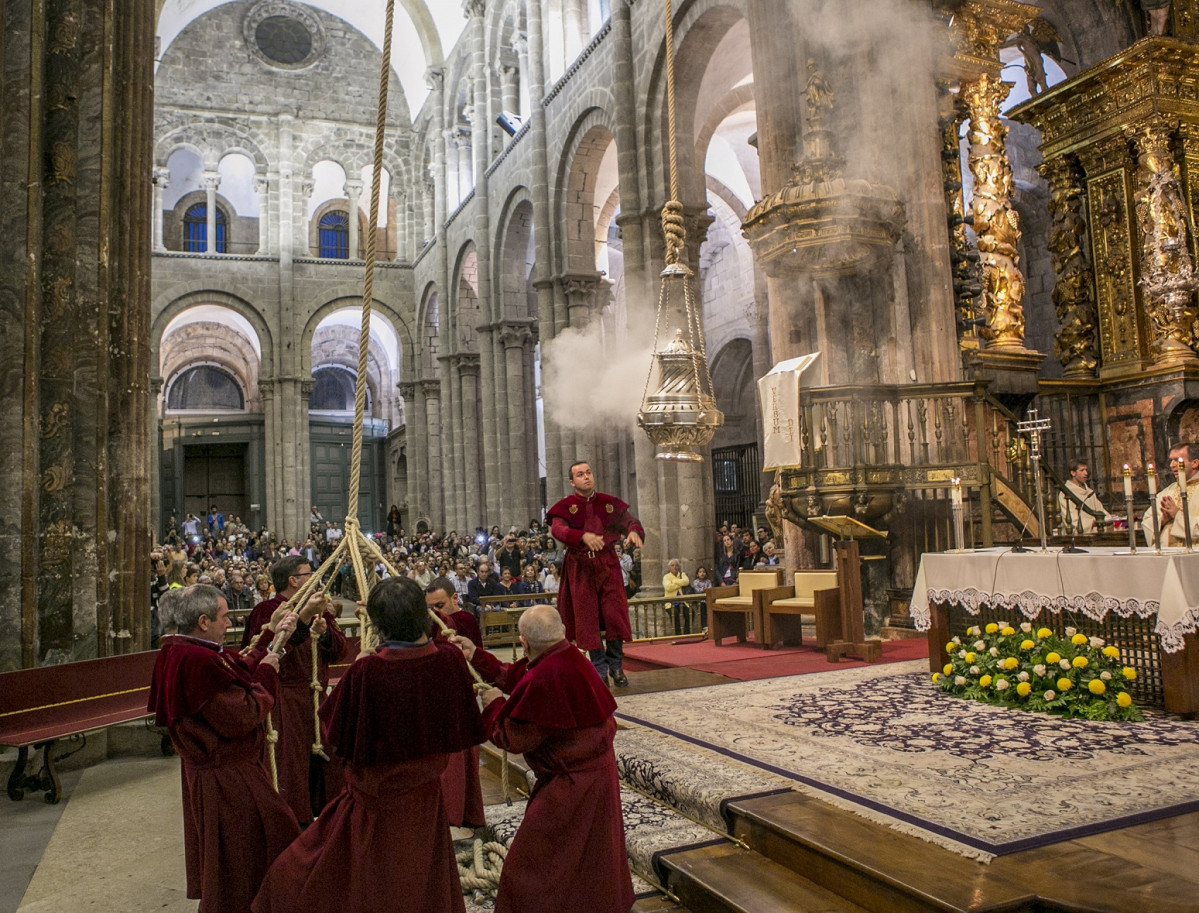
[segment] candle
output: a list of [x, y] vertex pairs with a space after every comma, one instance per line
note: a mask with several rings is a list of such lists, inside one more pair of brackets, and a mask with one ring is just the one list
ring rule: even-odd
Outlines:
[[1155, 468], [1153, 463], [1147, 464], [1147, 473], [1148, 495], [1151, 500], [1157, 495], [1157, 488]]
[[[1123, 464], [1123, 483], [1125, 499], [1129, 501], [1133, 500], [1133, 491], [1130, 464]], [[1130, 524], [1131, 526], [1131, 517]]]
[[1177, 462], [1177, 473], [1180, 483], [1185, 486], [1187, 481], [1186, 466], [1186, 462], [1184, 458], [1180, 457]]
[[962, 499], [961, 482], [960, 478], [952, 478], [951, 501], [952, 506], [961, 506], [963, 502]]

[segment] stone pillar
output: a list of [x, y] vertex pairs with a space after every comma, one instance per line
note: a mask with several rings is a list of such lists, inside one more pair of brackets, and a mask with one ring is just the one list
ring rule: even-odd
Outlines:
[[460, 358], [458, 369], [460, 379], [463, 449], [464, 458], [461, 464], [465, 481], [464, 497], [461, 503], [462, 520], [458, 528], [473, 528], [473, 524], [481, 524], [486, 521], [489, 504], [485, 502], [483, 488], [481, 483], [480, 438], [478, 434], [481, 418], [478, 413], [480, 366], [478, 356], [464, 355]]
[[518, 106], [517, 111], [523, 119], [527, 119], [531, 116], [532, 106], [530, 88], [529, 47], [527, 36], [522, 33], [519, 33], [512, 38], [511, 47], [517, 56], [518, 64], [517, 80], [518, 100]]
[[394, 203], [395, 217], [394, 228], [395, 248], [392, 260], [397, 261], [405, 261], [409, 259], [408, 254], [407, 195], [403, 189], [398, 188], [389, 194]]
[[255, 189], [258, 196], [259, 209], [258, 232], [258, 255], [266, 255], [270, 250], [270, 239], [269, 196], [270, 181], [266, 174], [256, 174], [254, 180]]
[[471, 129], [463, 125], [459, 125], [453, 132], [453, 138], [457, 159], [458, 191], [458, 201], [459, 205], [467, 197], [475, 185], [475, 177], [473, 163], [473, 137]]
[[405, 497], [410, 519], [410, 525], [415, 525], [414, 520], [426, 513], [425, 489], [428, 483], [427, 440], [423, 432], [426, 424], [424, 392], [419, 382], [405, 381], [397, 384], [397, 388], [404, 401], [406, 457], [408, 470]]
[[163, 235], [163, 193], [169, 187], [170, 172], [168, 167], [156, 167], [153, 171], [153, 250], [158, 251], [166, 251]]
[[525, 373], [526, 355], [533, 343], [533, 332], [528, 322], [504, 321], [497, 335], [503, 351], [504, 388], [506, 392], [505, 426], [508, 434], [508, 447], [503, 460], [506, 509], [504, 521], [520, 525], [526, 522], [532, 514], [532, 494], [527, 469], [530, 464], [536, 465], [536, 448], [530, 432], [534, 425], [533, 405], [531, 401], [531, 377]]
[[[348, 251], [349, 259], [354, 260], [361, 259], [359, 235], [359, 200], [363, 187], [361, 180], [348, 180], [343, 187], [348, 203]], [[372, 230], [369, 225], [366, 230]]]
[[207, 219], [206, 232], [206, 254], [212, 254], [217, 252], [217, 218], [216, 191], [220, 184], [221, 176], [219, 172], [214, 170], [206, 170], [203, 174], [202, 179], [206, 194], [206, 213]]
[[[465, 470], [465, 458], [461, 372], [459, 368], [461, 356], [451, 356], [440, 361], [444, 368], [444, 389], [449, 399], [450, 437], [448, 443], [451, 456], [452, 478], [446, 482], [448, 524], [460, 529], [465, 527], [467, 514], [466, 503], [467, 484]], [[477, 438], [478, 428], [470, 428], [470, 434]]]
[[136, 0], [117, 8], [98, 0], [5, 3], [0, 149], [0, 289], [5, 324], [0, 336], [0, 411], [7, 434], [0, 446], [0, 631], [0, 671], [148, 648], [149, 596], [145, 557], [149, 546], [149, 278], [152, 241], [153, 87], [154, 3]]
[[563, 0], [565, 34], [564, 38], [565, 52], [565, 61], [567, 68], [575, 60], [587, 42], [587, 17], [586, 0]]
[[[420, 382], [424, 403], [426, 450], [428, 469], [427, 479], [420, 488], [425, 494], [424, 503], [435, 529], [449, 530], [445, 505], [443, 462], [441, 442], [442, 432], [441, 397], [441, 385], [437, 378], [429, 378]], [[418, 427], [416, 433], [422, 433]]]
[[[482, 379], [480, 390], [482, 401], [481, 425], [483, 480], [479, 497], [495, 515], [493, 520], [507, 526], [511, 478], [509, 432], [506, 420], [509, 416], [508, 393], [504, 381], [504, 359], [498, 336], [498, 326], [482, 322], [478, 327], [479, 369]], [[506, 421], [499, 421], [501, 415]]]
[[497, 68], [501, 89], [501, 102], [502, 110], [510, 113], [519, 114], [520, 108], [518, 78], [519, 72], [517, 68], [509, 63]]

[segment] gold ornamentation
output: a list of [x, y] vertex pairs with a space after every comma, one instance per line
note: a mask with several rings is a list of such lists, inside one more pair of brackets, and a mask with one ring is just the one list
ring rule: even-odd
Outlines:
[[1011, 203], [1012, 174], [1005, 147], [1007, 129], [1000, 119], [1000, 105], [1010, 90], [1010, 85], [985, 73], [980, 78], [961, 86], [971, 119], [969, 164], [975, 181], [973, 201], [974, 223], [983, 275], [983, 301], [987, 322], [981, 333], [991, 347], [1024, 349], [1023, 278], [1018, 266], [1017, 246], [1021, 237], [1017, 213]]
[[58, 492], [62, 490], [73, 481], [73, 472], [69, 460], [49, 468], [43, 473], [41, 486], [43, 491], [50, 493]]
[[1084, 249], [1087, 227], [1083, 212], [1083, 190], [1077, 162], [1071, 157], [1063, 156], [1043, 163], [1038, 170], [1050, 185], [1049, 209], [1052, 219], [1048, 244], [1056, 277], [1053, 294], [1059, 326], [1055, 342], [1055, 352], [1064, 367], [1064, 375], [1072, 377], [1092, 377], [1098, 364], [1097, 353], [1096, 326], [1098, 318], [1093, 295], [1091, 265]]
[[76, 532], [74, 527], [68, 520], [60, 519], [49, 525], [43, 534], [43, 547], [41, 557], [41, 563], [47, 567], [59, 566], [68, 562], [70, 558], [71, 544]]
[[70, 278], [62, 276], [56, 276], [48, 285], [46, 298], [49, 304], [46, 316], [51, 320], [59, 320], [67, 314], [71, 306], [72, 284]]
[[572, 514], [576, 514], [578, 511], [578, 506], [575, 504], [571, 504], [569, 507], [569, 512]]
[[1154, 330], [1155, 361], [1162, 363], [1195, 362], [1197, 358], [1193, 347], [1196, 337], [1196, 314], [1192, 299], [1193, 292], [1199, 286], [1190, 252], [1190, 241], [1181, 186], [1174, 169], [1168, 126], [1159, 123], [1144, 127], [1132, 134], [1138, 153], [1138, 180], [1141, 186], [1136, 198], [1136, 209], [1142, 242], [1140, 283], [1147, 299], [1147, 308]]
[[43, 416], [40, 436], [44, 439], [51, 439], [57, 436], [67, 425], [69, 419], [70, 409], [68, 402], [54, 403], [47, 414]]
[[51, 155], [51, 171], [49, 177], [50, 182], [57, 183], [74, 184], [78, 168], [78, 151], [74, 144], [61, 139], [53, 144]]
[[47, 45], [48, 54], [62, 54], [69, 53], [77, 46], [80, 35], [80, 19], [78, 13], [73, 10], [69, 10], [52, 18], [53, 26], [52, 35]]
[[614, 506], [611, 504], [607, 504], [606, 507], [606, 511], [609, 515], [610, 514], [614, 513]]

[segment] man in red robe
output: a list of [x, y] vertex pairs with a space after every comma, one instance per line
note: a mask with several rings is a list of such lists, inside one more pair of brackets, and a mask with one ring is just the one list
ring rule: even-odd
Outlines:
[[[473, 745], [462, 752], [449, 757], [441, 782], [447, 816], [452, 826], [476, 828], [486, 824], [479, 771], [479, 746]], [[482, 637], [479, 625], [472, 613], [460, 609], [458, 594], [452, 582], [447, 577], [437, 577], [424, 589], [427, 608], [433, 611], [457, 634], [467, 638], [478, 647], [482, 647]], [[434, 640], [444, 640], [438, 626], [433, 631]]]
[[[279, 706], [274, 721], [280, 737], [276, 749], [279, 789], [302, 827], [307, 826], [324, 805], [328, 792], [325, 776], [329, 772], [321, 759], [313, 754], [316, 732], [312, 683], [312, 653], [315, 638], [317, 646], [318, 679], [322, 697], [328, 686], [328, 664], [337, 661], [345, 648], [345, 638], [337, 626], [327, 598], [319, 594], [310, 598], [300, 612], [296, 630], [287, 644], [286, 654], [281, 658]], [[243, 646], [247, 646], [270, 619], [275, 611], [293, 596], [312, 574], [311, 564], [301, 556], [286, 556], [271, 566], [271, 576], [277, 595], [256, 605], [243, 631]]]
[[523, 755], [537, 777], [521, 824], [506, 857], [497, 894], [496, 913], [558, 913], [584, 908], [590, 913], [626, 913], [635, 901], [626, 853], [618, 778], [613, 748], [615, 700], [587, 660], [566, 639], [561, 618], [551, 605], [528, 608], [519, 621], [520, 640], [527, 658], [509, 665], [460, 636], [455, 641], [484, 678], [500, 686], [483, 693], [483, 724], [487, 737], [498, 747]]
[[565, 548], [557, 606], [564, 622], [567, 638], [588, 651], [593, 664], [603, 681], [610, 672], [614, 684], [621, 686], [629, 684], [623, 669], [623, 641], [631, 639], [628, 607], [619, 560], [613, 545], [623, 539], [625, 548], [642, 546], [645, 533], [642, 526], [620, 499], [596, 491], [591, 467], [585, 462], [575, 462], [570, 468], [570, 481], [575, 493], [555, 503], [548, 512], [553, 536], [564, 544]]
[[[155, 714], [155, 724], [166, 729], [181, 760], [187, 896], [199, 900], [202, 913], [245, 913], [270, 865], [300, 832], [293, 813], [274, 790], [264, 764], [265, 734], [263, 724], [278, 691], [278, 656], [267, 652], [266, 641], [245, 659], [221, 647], [229, 624], [227, 604], [217, 588], [200, 584], [181, 591], [171, 604], [172, 619], [183, 633], [164, 636], [151, 683], [148, 711]], [[292, 614], [279, 621], [277, 637], [287, 639], [297, 621]]]
[[461, 913], [465, 909], [439, 780], [450, 756], [482, 741], [483, 735], [469, 670], [458, 647], [430, 639], [430, 622], [421, 588], [408, 578], [389, 578], [374, 586], [366, 610], [382, 641], [377, 649], [355, 660], [321, 708], [321, 718], [330, 752], [344, 762], [347, 787], [273, 864], [252, 907], [254, 913]]

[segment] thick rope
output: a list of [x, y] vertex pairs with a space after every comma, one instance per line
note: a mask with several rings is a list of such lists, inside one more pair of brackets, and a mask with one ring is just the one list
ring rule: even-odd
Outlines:
[[497, 842], [491, 841], [486, 842], [476, 837], [470, 847], [456, 854], [460, 880], [464, 893], [474, 893], [477, 899], [480, 894], [495, 897], [508, 848]]
[[671, 0], [665, 0], [665, 40], [669, 167], [669, 180], [670, 198], [663, 208], [661, 218], [666, 248], [666, 264], [672, 265], [678, 262], [685, 242], [685, 230], [683, 220], [683, 208], [679, 200], [679, 189], [677, 155], [677, 131], [675, 91], [673, 13]]
[[[395, 0], [387, 0], [382, 56], [380, 68], [375, 137], [373, 155], [371, 197], [365, 256], [365, 266], [356, 386], [350, 485], [345, 538], [350, 536], [348, 528], [351, 518], [357, 518], [360, 480], [369, 338], [376, 251], [376, 240], [381, 189], [381, 178], [391, 57]], [[360, 585], [365, 584], [365, 577], [359, 577]]]

